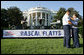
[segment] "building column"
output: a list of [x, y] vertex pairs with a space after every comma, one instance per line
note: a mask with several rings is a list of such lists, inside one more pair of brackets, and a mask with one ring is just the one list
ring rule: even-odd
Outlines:
[[30, 24], [32, 30], [33, 26], [33, 12], [31, 15], [31, 26]]
[[35, 22], [37, 27], [37, 12], [36, 11], [36, 16], [35, 14], [36, 18], [35, 16], [36, 21]]
[[28, 16], [28, 26], [30, 26], [30, 13]]
[[50, 26], [50, 14], [48, 14], [48, 26]]
[[45, 26], [47, 26], [47, 14], [45, 12]]
[[[52, 18], [50, 13], [50, 24], [52, 20], [51, 18]], [[51, 24], [50, 25], [51, 27]]]
[[[42, 12], [40, 13], [41, 15], [41, 20], [42, 18]], [[43, 25], [43, 21], [42, 19], [42, 23]]]
[[29, 16], [28, 14], [27, 18], [26, 22], [27, 20], [27, 26], [29, 26], [29, 21], [28, 23]]
[[33, 12], [31, 15], [31, 24], [33, 27]]

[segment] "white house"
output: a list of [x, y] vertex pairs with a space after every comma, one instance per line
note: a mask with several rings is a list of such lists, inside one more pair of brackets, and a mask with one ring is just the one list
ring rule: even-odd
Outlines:
[[50, 10], [44, 7], [33, 7], [35, 8], [30, 8], [30, 9], [23, 12], [23, 13], [24, 18], [27, 18], [26, 23], [27, 21], [27, 26], [30, 26], [32, 28], [36, 26], [39, 27], [39, 26], [44, 28], [46, 26], [51, 26], [50, 22], [51, 24], [53, 19], [54, 19], [53, 16], [56, 15], [57, 12], [52, 10]]

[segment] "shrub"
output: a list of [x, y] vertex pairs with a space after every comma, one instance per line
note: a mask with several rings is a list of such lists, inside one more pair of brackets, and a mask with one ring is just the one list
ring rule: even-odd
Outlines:
[[83, 37], [83, 26], [79, 27], [79, 35], [80, 33]]

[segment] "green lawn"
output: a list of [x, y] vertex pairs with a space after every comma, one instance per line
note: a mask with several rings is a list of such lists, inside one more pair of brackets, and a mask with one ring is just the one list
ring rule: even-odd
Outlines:
[[[83, 54], [83, 38], [80, 38], [80, 42], [81, 46], [80, 48], [69, 48], [63, 47], [63, 38], [58, 39], [54, 38], [56, 39], [1, 39], [1, 54]], [[72, 45], [72, 42], [71, 43]]]

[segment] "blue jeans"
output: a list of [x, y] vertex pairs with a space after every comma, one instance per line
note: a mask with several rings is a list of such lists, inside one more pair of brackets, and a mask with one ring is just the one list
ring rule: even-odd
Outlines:
[[70, 46], [70, 39], [71, 35], [70, 34], [70, 25], [63, 25], [64, 33], [64, 47], [65, 45], [68, 49]]
[[79, 38], [78, 33], [78, 28], [72, 28], [72, 34], [73, 42], [73, 46], [77, 48], [78, 46], [79, 48], [79, 40], [78, 36]]

